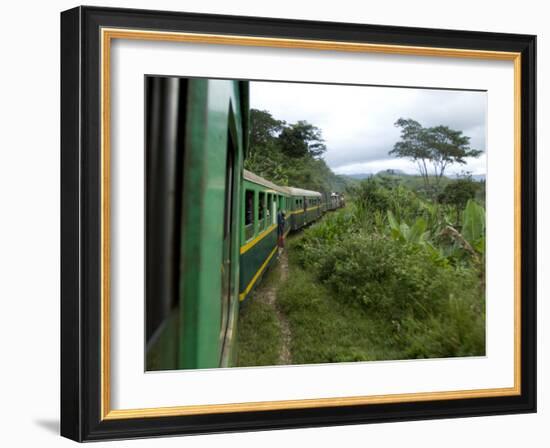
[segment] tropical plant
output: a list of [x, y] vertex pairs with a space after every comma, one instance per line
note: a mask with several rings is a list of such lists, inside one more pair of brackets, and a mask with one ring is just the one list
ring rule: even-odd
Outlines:
[[426, 231], [427, 225], [423, 217], [418, 217], [412, 226], [410, 226], [405, 222], [398, 223], [391, 210], [387, 210], [387, 215], [392, 237], [403, 242], [415, 244], [425, 244], [430, 233]]
[[483, 255], [485, 251], [485, 209], [482, 207], [473, 200], [469, 200], [463, 213], [462, 233], [464, 237], [473, 248], [479, 253]]

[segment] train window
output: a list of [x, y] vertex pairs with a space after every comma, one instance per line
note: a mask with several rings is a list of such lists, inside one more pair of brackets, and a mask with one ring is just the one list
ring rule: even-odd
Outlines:
[[267, 218], [265, 223], [266, 227], [270, 225], [272, 217], [271, 218], [272, 199], [272, 194], [270, 193], [267, 194], [266, 213], [266, 218]]
[[244, 237], [246, 241], [250, 239], [254, 236], [254, 191], [250, 190], [245, 190], [245, 215], [244, 219], [245, 223], [245, 230], [244, 228], [245, 233]]
[[258, 211], [259, 229], [263, 228], [263, 223], [265, 211], [265, 192], [259, 192]]
[[254, 192], [251, 190], [246, 190], [245, 195], [245, 225], [248, 225], [253, 224], [254, 216]]

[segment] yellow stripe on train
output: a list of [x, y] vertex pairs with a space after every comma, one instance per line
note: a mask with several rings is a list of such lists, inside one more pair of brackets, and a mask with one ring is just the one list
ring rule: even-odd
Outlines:
[[261, 274], [265, 269], [275, 253], [277, 251], [278, 247], [276, 246], [261, 266], [243, 292], [239, 294], [239, 298], [241, 302], [242, 301], [250, 291]]
[[261, 233], [255, 238], [244, 245], [240, 247], [240, 254], [244, 254], [246, 252], [255, 245], [262, 239], [274, 230], [277, 226], [276, 224], [273, 224]]
[[[291, 215], [304, 213], [304, 210], [302, 209], [298, 210], [297, 210], [289, 212], [288, 214]], [[316, 207], [311, 207], [306, 209], [306, 211], [311, 211], [319, 208], [321, 206], [314, 206]]]

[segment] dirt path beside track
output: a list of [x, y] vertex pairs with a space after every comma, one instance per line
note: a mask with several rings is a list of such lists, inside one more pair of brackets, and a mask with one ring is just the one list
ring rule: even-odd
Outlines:
[[[291, 351], [290, 346], [291, 348], [292, 334], [288, 320], [278, 305], [278, 304], [275, 300], [275, 307], [281, 330], [281, 340], [282, 338], [281, 349], [279, 359], [281, 365], [288, 365], [292, 363]], [[279, 257], [280, 269], [280, 281], [283, 283], [288, 279], [288, 259], [286, 249], [283, 249]]]
[[288, 262], [287, 249], [285, 248], [278, 255], [277, 267], [278, 281], [272, 282], [259, 294], [257, 294], [257, 299], [263, 302], [272, 308], [277, 318], [281, 332], [281, 346], [278, 363], [280, 365], [288, 365], [292, 363], [291, 348], [292, 334], [288, 320], [278, 304], [277, 299], [277, 288], [288, 279]]

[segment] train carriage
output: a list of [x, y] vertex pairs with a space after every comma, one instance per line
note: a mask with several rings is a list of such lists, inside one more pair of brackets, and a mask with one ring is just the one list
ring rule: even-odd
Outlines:
[[[288, 188], [279, 186], [251, 172], [244, 170], [241, 196], [242, 200], [241, 220], [240, 271], [240, 291], [239, 296], [241, 301], [245, 299], [269, 265], [274, 260], [277, 248], [277, 214], [282, 210], [287, 216], [290, 205], [290, 196]], [[290, 222], [286, 220], [284, 231], [286, 235], [290, 229]]]
[[291, 197], [292, 210], [290, 212], [291, 230], [297, 230], [314, 221], [322, 215], [322, 209], [321, 205], [322, 199], [322, 194], [318, 192], [298, 188], [288, 187], [289, 193]]
[[239, 81], [156, 77], [146, 77], [146, 268], [146, 370], [197, 368], [207, 368], [231, 365], [235, 351], [235, 331], [239, 306], [239, 238], [242, 173], [248, 135], [248, 83]]

